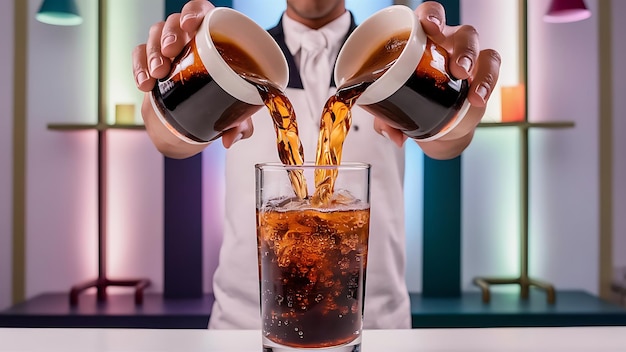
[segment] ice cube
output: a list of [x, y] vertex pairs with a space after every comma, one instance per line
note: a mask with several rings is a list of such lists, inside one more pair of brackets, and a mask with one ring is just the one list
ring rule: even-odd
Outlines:
[[336, 190], [333, 195], [332, 200], [333, 204], [344, 205], [350, 205], [354, 204], [359, 201], [352, 193], [347, 190], [341, 189], [340, 190]]

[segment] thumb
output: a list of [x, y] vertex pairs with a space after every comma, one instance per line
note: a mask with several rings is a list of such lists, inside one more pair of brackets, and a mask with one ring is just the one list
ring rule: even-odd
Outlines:
[[238, 125], [227, 130], [223, 132], [222, 137], [222, 142], [224, 147], [228, 149], [233, 145], [240, 140], [249, 138], [253, 133], [254, 129], [251, 117], [249, 117]]
[[390, 140], [400, 148], [401, 148], [404, 143], [408, 137], [401, 131], [393, 127], [386, 123], [381, 119], [375, 116], [374, 123], [374, 130], [383, 136]]

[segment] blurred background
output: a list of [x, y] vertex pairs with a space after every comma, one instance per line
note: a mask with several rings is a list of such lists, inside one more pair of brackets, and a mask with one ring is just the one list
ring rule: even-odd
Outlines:
[[[582, 290], [607, 299], [613, 299], [609, 286], [615, 268], [626, 267], [626, 190], [620, 179], [626, 179], [626, 162], [619, 151], [626, 148], [621, 132], [626, 132], [626, 103], [626, 69], [619, 64], [626, 61], [626, 42], [619, 39], [626, 26], [617, 16], [626, 12], [626, 2], [615, 0], [585, 0], [592, 17], [573, 23], [547, 23], [543, 19], [551, 0], [528, 0], [526, 27], [521, 21], [520, 0], [459, 0], [457, 8], [461, 23], [473, 24], [479, 31], [481, 46], [495, 48], [502, 54], [503, 64], [499, 85], [493, 94], [483, 127], [478, 128], [474, 141], [461, 158], [461, 196], [450, 202], [460, 202], [460, 286], [462, 291], [477, 291], [471, 280], [477, 276], [517, 276], [520, 270], [520, 181], [520, 129], [507, 119], [522, 117], [533, 123], [574, 122], [571, 128], [531, 128], [529, 132], [529, 267], [531, 275], [550, 282], [559, 290]], [[106, 51], [98, 61], [97, 0], [74, 0], [83, 20], [79, 26], [53, 26], [36, 21], [35, 16], [43, 0], [0, 1], [0, 210], [0, 310], [45, 292], [62, 292], [97, 275], [97, 131], [50, 131], [49, 124], [96, 124], [98, 116], [98, 62], [106, 66], [105, 122], [141, 125], [139, 110], [142, 96], [134, 85], [130, 58], [133, 47], [145, 41], [150, 25], [165, 18], [165, 0], [107, 0]], [[108, 132], [108, 274], [113, 277], [145, 277], [153, 281], [148, 292], [163, 292], [164, 161], [141, 128], [111, 128]], [[209, 294], [221, 238], [223, 207], [223, 147], [215, 142], [202, 154], [202, 213], [203, 291]], [[423, 212], [430, 199], [424, 199], [423, 157], [417, 145], [407, 142], [406, 186], [408, 289], [416, 294], [422, 291]], [[283, 0], [234, 0], [231, 5], [267, 28], [274, 26], [285, 6]], [[394, 1], [372, 0], [346, 0], [358, 22]], [[519, 87], [512, 99], [518, 99], [522, 85], [527, 84], [528, 111], [505, 103], [504, 88]], [[116, 108], [130, 104], [130, 115], [116, 116]], [[415, 8], [420, 1], [399, 1]], [[493, 290], [519, 290], [514, 285]], [[505, 123], [500, 127], [492, 128], [491, 123]]]

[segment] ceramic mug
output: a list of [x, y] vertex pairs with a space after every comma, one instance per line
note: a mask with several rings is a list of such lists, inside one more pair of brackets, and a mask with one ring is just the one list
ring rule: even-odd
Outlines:
[[457, 125], [463, 118], [469, 108], [469, 103], [466, 98], [469, 88], [469, 81], [454, 78], [448, 71], [448, 53], [428, 38], [413, 10], [404, 5], [394, 5], [376, 12], [357, 27], [344, 44], [337, 59], [334, 74], [338, 87], [338, 92], [355, 85], [355, 75], [360, 77], [363, 66], [370, 62], [378, 60], [372, 56], [394, 45], [390, 38], [405, 43], [398, 56], [392, 61], [386, 62], [385, 72], [369, 84], [357, 99], [355, 103], [382, 119], [391, 126], [398, 129], [411, 138], [422, 141], [434, 140], [442, 137]]
[[151, 95], [152, 106], [162, 123], [179, 138], [191, 144], [207, 144], [220, 137], [223, 131], [235, 126], [265, 105], [256, 87], [245, 76], [261, 76], [281, 90], [287, 86], [289, 72], [286, 60], [279, 46], [265, 30], [245, 15], [235, 10], [225, 7], [217, 7], [206, 15], [196, 35], [173, 61], [170, 74], [156, 83]]

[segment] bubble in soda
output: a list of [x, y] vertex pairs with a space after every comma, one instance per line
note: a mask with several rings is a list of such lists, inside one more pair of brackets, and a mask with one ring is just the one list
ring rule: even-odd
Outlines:
[[[257, 211], [257, 227], [261, 288], [265, 295], [276, 298], [262, 301], [263, 330], [266, 337], [275, 342], [292, 347], [327, 347], [350, 342], [358, 337], [362, 321], [363, 305], [369, 226], [369, 207], [348, 192], [336, 191], [328, 208], [318, 209], [306, 205], [306, 201], [295, 198], [284, 198], [271, 201], [269, 205]], [[324, 321], [323, 327], [319, 322]]]

